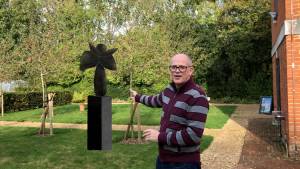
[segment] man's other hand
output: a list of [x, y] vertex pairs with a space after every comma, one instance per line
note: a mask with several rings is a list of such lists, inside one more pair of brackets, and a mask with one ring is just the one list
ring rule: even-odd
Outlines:
[[158, 141], [159, 131], [152, 129], [148, 129], [144, 131], [143, 134], [144, 139], [148, 141], [153, 141], [157, 142]]

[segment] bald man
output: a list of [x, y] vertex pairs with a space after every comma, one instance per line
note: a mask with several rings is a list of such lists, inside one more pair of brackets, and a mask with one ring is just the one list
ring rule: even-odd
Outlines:
[[162, 113], [159, 131], [152, 129], [145, 130], [143, 134], [145, 140], [158, 142], [159, 148], [159, 155], [156, 162], [156, 169], [170, 169], [174, 168], [179, 169], [201, 169], [200, 154], [200, 144], [204, 129], [209, 107], [208, 101], [205, 92], [196, 85], [192, 80], [193, 68], [192, 61], [188, 55], [184, 54], [176, 54], [171, 59], [169, 68], [172, 81], [166, 89], [158, 95], [152, 96], [141, 95], [134, 91], [132, 91], [135, 101], [146, 105], [150, 107], [162, 107]]

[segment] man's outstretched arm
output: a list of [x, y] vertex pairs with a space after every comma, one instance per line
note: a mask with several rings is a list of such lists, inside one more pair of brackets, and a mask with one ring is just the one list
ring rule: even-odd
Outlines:
[[131, 90], [132, 97], [134, 98], [135, 102], [138, 102], [150, 107], [162, 107], [162, 93], [153, 96], [141, 95], [136, 92], [137, 91]]

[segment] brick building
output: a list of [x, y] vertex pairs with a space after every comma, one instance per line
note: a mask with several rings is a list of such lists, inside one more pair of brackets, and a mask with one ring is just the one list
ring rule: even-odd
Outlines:
[[281, 121], [282, 127], [282, 141], [286, 144], [288, 152], [290, 156], [299, 155], [300, 149], [300, 0], [272, 0], [272, 12], [270, 12], [272, 19], [272, 53], [271, 51], [273, 70], [273, 88], [274, 110], [280, 110], [285, 119]]

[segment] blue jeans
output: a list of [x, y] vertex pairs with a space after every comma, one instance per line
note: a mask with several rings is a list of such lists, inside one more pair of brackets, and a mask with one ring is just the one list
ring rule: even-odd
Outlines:
[[161, 162], [158, 156], [156, 163], [156, 169], [201, 169], [201, 167], [200, 163], [195, 162], [193, 163], [175, 163]]

